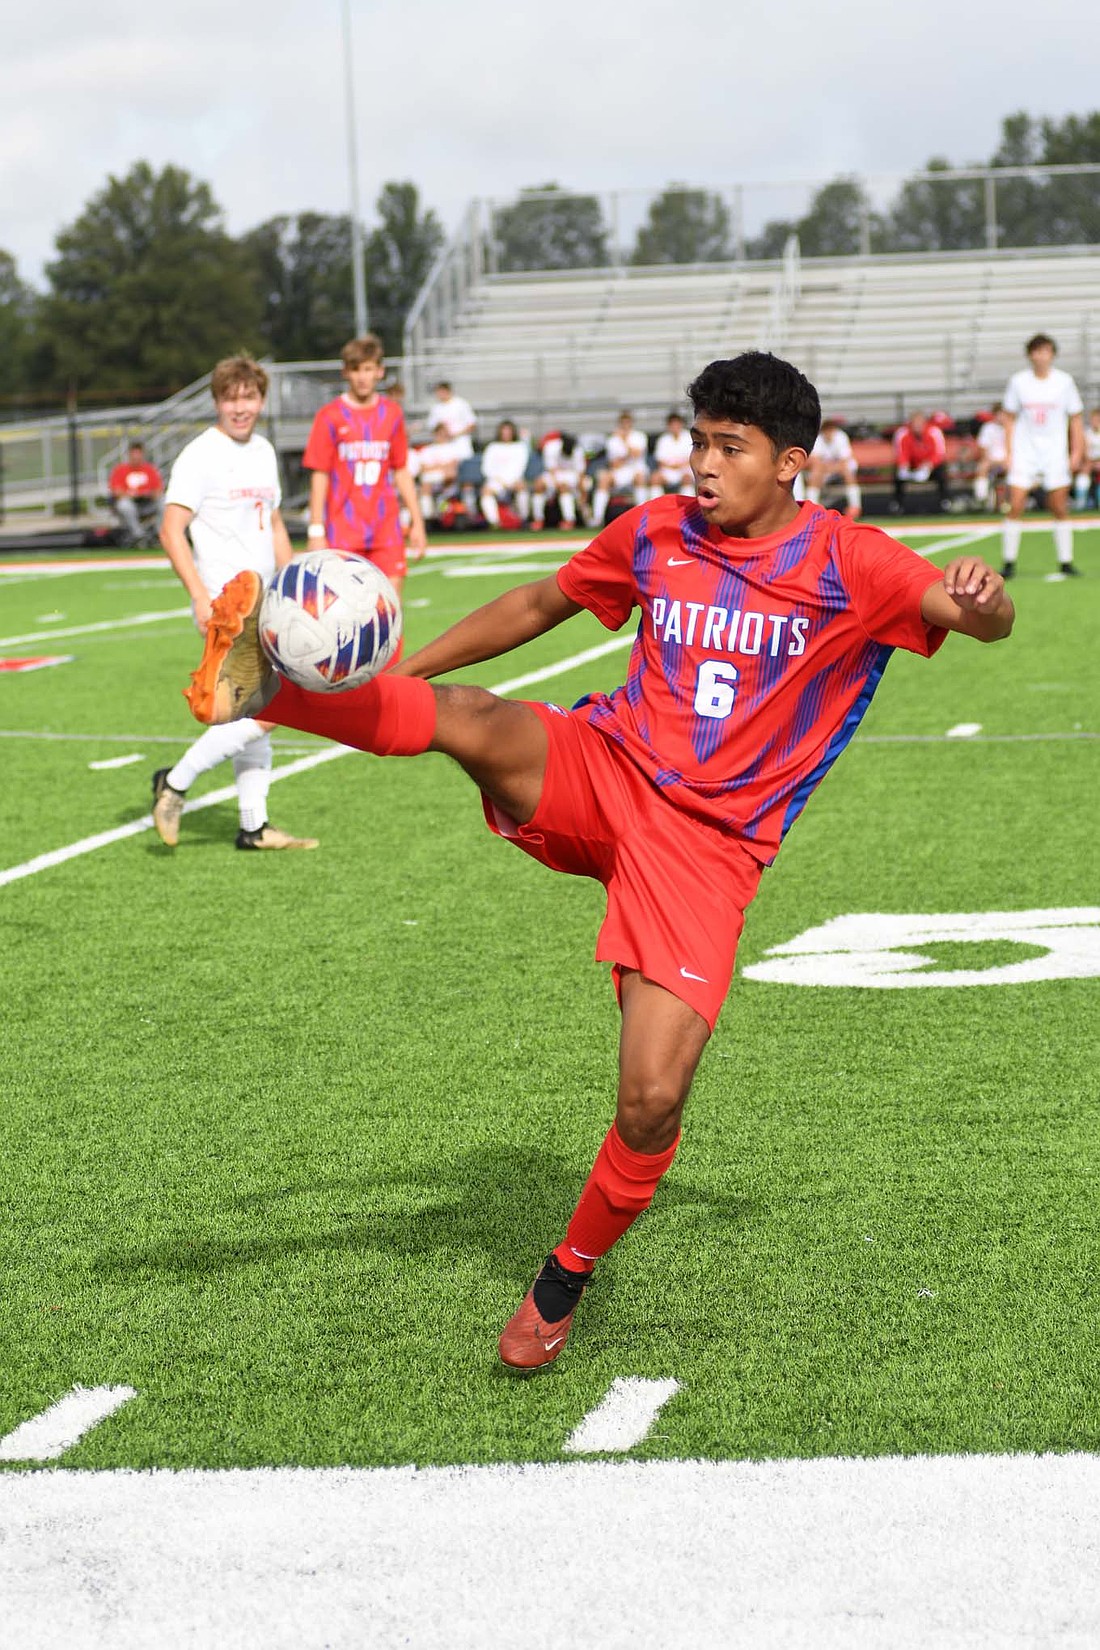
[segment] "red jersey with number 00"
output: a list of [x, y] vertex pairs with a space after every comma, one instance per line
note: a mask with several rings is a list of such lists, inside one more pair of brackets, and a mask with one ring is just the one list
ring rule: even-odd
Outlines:
[[332, 547], [369, 556], [373, 551], [400, 549], [403, 543], [399, 517], [399, 502], [391, 473], [407, 464], [407, 437], [401, 408], [384, 396], [379, 396], [371, 406], [359, 408], [340, 397], [320, 409], [314, 420], [302, 462], [305, 469], [322, 471], [330, 477], [325, 510], [326, 541]]
[[729, 829], [765, 864], [774, 858], [783, 836], [859, 725], [895, 646], [929, 657], [947, 634], [921, 619], [921, 597], [942, 576], [939, 569], [884, 533], [807, 502], [786, 530], [758, 539], [730, 538], [707, 524], [693, 498], [669, 495], [627, 511], [558, 572], [560, 589], [612, 630], [620, 629], [636, 605], [642, 612], [624, 687], [582, 700], [576, 710], [627, 753], [677, 807]]

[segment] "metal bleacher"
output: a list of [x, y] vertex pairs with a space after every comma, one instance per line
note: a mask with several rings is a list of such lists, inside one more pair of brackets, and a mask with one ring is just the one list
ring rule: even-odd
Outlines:
[[1100, 248], [804, 259], [790, 246], [782, 261], [682, 267], [627, 267], [546, 274], [486, 274], [471, 284], [444, 331], [417, 337], [416, 368], [421, 386], [446, 377], [488, 418], [505, 411], [535, 423], [605, 419], [625, 404], [649, 422], [682, 397], [685, 384], [706, 360], [748, 348], [770, 348], [796, 362], [815, 381], [825, 402], [851, 420], [890, 421], [921, 402], [964, 416], [999, 395], [1010, 372], [1024, 364], [1023, 343], [1038, 329], [1051, 333], [1059, 343], [1059, 363], [1073, 373], [1086, 397], [1095, 401], [1100, 363]]

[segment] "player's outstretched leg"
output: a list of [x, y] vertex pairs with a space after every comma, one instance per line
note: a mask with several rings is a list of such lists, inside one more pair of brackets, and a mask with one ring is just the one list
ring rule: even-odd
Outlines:
[[621, 982], [622, 1022], [618, 1102], [615, 1121], [604, 1140], [561, 1244], [553, 1251], [500, 1338], [499, 1351], [503, 1364], [520, 1373], [532, 1373], [554, 1362], [564, 1348], [576, 1309], [596, 1264], [650, 1204], [661, 1178], [671, 1165], [679, 1140], [680, 1119], [694, 1073], [709, 1035], [708, 1023], [690, 1006], [634, 970], [623, 970]]

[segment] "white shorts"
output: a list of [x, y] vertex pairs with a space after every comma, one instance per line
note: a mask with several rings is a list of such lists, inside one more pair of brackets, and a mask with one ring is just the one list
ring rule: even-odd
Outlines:
[[1007, 480], [1009, 487], [1029, 491], [1040, 483], [1047, 492], [1070, 487], [1071, 479], [1067, 452], [1048, 454], [1014, 450]]
[[611, 467], [612, 486], [616, 489], [621, 489], [645, 484], [648, 478], [646, 463], [641, 460], [631, 460]]
[[690, 466], [658, 466], [654, 474], [654, 480], [656, 484], [669, 488], [678, 488], [692, 483], [693, 479]]

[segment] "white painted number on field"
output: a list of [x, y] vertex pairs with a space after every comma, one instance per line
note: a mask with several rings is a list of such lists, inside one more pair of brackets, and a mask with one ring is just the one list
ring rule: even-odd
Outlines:
[[[899, 988], [1023, 984], [1056, 979], [1100, 977], [1100, 907], [933, 915], [855, 914], [839, 916], [769, 950], [764, 959], [744, 969], [745, 978], [789, 985]], [[1042, 955], [986, 967], [936, 968], [937, 958], [919, 950], [921, 945], [994, 941], [1042, 948]]]
[[564, 1451], [571, 1454], [602, 1453], [621, 1453], [629, 1450], [645, 1439], [661, 1409], [679, 1390], [679, 1383], [674, 1379], [657, 1380], [630, 1377], [616, 1379], [599, 1405], [587, 1415], [566, 1441]]
[[137, 1395], [130, 1386], [106, 1386], [87, 1388], [78, 1385], [43, 1413], [23, 1423], [0, 1440], [0, 1460], [11, 1461], [46, 1460], [58, 1458], [71, 1448], [90, 1430]]

